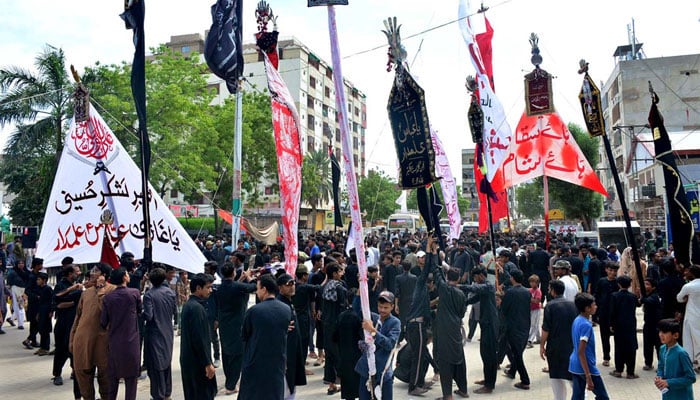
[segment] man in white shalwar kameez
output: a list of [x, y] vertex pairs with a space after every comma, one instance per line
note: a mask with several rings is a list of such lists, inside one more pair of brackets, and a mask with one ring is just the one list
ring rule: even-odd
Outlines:
[[683, 347], [695, 362], [700, 361], [700, 266], [695, 265], [690, 267], [686, 276], [690, 281], [683, 286], [677, 296], [677, 302], [687, 302], [684, 318], [683, 327]]

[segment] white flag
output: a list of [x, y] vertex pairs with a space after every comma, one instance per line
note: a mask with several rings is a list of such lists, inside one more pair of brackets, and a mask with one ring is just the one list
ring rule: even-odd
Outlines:
[[[91, 105], [89, 120], [82, 122], [73, 121], [65, 138], [63, 150], [44, 217], [36, 255], [43, 258], [45, 266], [60, 266], [63, 257], [72, 256], [76, 264], [100, 262], [104, 234], [117, 248], [117, 253], [132, 252], [137, 260], [143, 258], [144, 234], [140, 170], [95, 109]], [[194, 273], [203, 272], [205, 257], [153, 188], [149, 185], [149, 201], [151, 225], [153, 261], [168, 264]], [[111, 211], [113, 222], [105, 225], [100, 219], [105, 211]]]
[[405, 190], [402, 190], [402, 192], [395, 202], [395, 203], [401, 207], [401, 209], [400, 207], [401, 212], [406, 213], [408, 212], [407, 203], [407, 195]]

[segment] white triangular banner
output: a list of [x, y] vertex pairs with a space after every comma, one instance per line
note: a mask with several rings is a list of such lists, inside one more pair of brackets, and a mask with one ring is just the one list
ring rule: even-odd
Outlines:
[[[144, 240], [143, 215], [141, 196], [141, 172], [108, 126], [91, 105], [89, 121], [76, 123], [74, 119], [65, 138], [64, 147], [45, 214], [36, 255], [44, 259], [44, 266], [61, 266], [61, 260], [67, 256], [73, 257], [75, 264], [99, 262], [101, 257], [102, 241], [106, 231], [118, 255], [128, 251], [134, 254], [137, 260], [143, 257]], [[153, 261], [168, 264], [194, 273], [203, 272], [205, 257], [149, 183]], [[101, 217], [106, 210], [111, 211], [114, 221], [111, 225], [102, 225]]]

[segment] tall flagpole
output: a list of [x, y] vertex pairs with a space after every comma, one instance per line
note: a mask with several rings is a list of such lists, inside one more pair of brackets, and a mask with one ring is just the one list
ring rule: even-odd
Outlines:
[[242, 211], [241, 189], [242, 147], [242, 100], [243, 96], [242, 89], [242, 83], [243, 81], [240, 77], [238, 83], [239, 86], [236, 95], [235, 131], [234, 137], [233, 178], [232, 203], [232, 249], [236, 248], [238, 240], [240, 236], [240, 226]]
[[[362, 230], [362, 221], [359, 203], [359, 198], [350, 142], [350, 136], [347, 123], [348, 119], [344, 84], [338, 38], [334, 5], [327, 3], [329, 31], [333, 69], [333, 78], [336, 96], [336, 107], [338, 114], [338, 123], [341, 134], [342, 155], [348, 193], [352, 226], [354, 232], [355, 246], [359, 273], [360, 293], [363, 320], [371, 320], [371, 315], [369, 307], [366, 258]], [[377, 373], [374, 357], [374, 340], [368, 331], [364, 331], [365, 341], [369, 346], [368, 355], [368, 365], [370, 377]]]

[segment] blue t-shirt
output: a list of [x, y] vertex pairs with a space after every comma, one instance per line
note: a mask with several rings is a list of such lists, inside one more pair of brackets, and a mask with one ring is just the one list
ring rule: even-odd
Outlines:
[[579, 344], [582, 340], [587, 342], [585, 352], [589, 370], [592, 375], [600, 375], [600, 373], [596, 366], [595, 343], [595, 337], [592, 324], [588, 319], [580, 315], [573, 321], [572, 330], [573, 351], [570, 356], [569, 365], [569, 372], [574, 374], [583, 375], [585, 373], [579, 360], [578, 351]]

